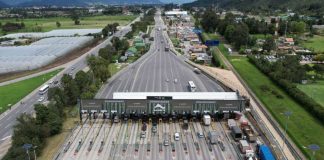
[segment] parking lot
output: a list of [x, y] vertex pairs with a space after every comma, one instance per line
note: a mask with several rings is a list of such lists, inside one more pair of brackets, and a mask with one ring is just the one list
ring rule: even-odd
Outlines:
[[[198, 159], [205, 160], [239, 159], [239, 153], [235, 147], [235, 142], [231, 138], [225, 122], [212, 122], [210, 126], [206, 126], [201, 122], [189, 122], [187, 127], [182, 120], [176, 121], [166, 121], [159, 120], [156, 122], [146, 122], [128, 120], [115, 123], [108, 119], [103, 119], [102, 115], [98, 115], [97, 119], [89, 119], [84, 115], [84, 122], [73, 130], [62, 149], [57, 159], [66, 159], [71, 160], [76, 159], [80, 160], [91, 159], [97, 160], [102, 159], [137, 159], [141, 160], [146, 159], [189, 159], [196, 160]], [[219, 134], [217, 144], [211, 145], [207, 137], [208, 131], [217, 131]], [[179, 138], [175, 139], [175, 133], [179, 133]], [[222, 143], [222, 148], [220, 143]]]

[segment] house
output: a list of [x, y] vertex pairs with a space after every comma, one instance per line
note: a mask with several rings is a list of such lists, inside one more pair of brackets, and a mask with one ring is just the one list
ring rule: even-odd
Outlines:
[[125, 53], [125, 56], [129, 57], [133, 57], [137, 52], [137, 49], [134, 47], [129, 48]]
[[145, 48], [146, 47], [145, 43], [135, 43], [135, 45], [136, 49]]
[[127, 56], [121, 56], [120, 59], [120, 61], [125, 62], [127, 60]]
[[285, 38], [284, 43], [286, 45], [294, 45], [294, 39], [292, 38]]
[[142, 38], [138, 37], [136, 37], [133, 42], [134, 44], [139, 43], [144, 43], [144, 40]]

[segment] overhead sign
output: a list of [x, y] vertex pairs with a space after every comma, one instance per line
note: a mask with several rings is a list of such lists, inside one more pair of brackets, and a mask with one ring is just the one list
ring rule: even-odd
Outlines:
[[206, 46], [219, 46], [220, 42], [219, 40], [206, 40], [205, 43]]
[[202, 32], [202, 30], [198, 28], [194, 28], [196, 29], [193, 29], [193, 32], [197, 34], [201, 34]]
[[172, 100], [172, 97], [170, 96], [147, 96], [147, 100]]

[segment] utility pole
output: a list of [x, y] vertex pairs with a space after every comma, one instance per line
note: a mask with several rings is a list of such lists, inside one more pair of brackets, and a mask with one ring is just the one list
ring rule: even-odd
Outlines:
[[38, 159], [37, 158], [36, 153], [35, 151], [38, 146], [35, 146], [33, 147], [34, 151], [33, 149], [34, 156], [34, 160]]
[[288, 124], [289, 117], [293, 114], [292, 113], [291, 111], [285, 111], [284, 114], [287, 118], [287, 120], [285, 126], [285, 133], [283, 142], [282, 146], [282, 150], [284, 150], [284, 145], [286, 141], [287, 132]]
[[315, 144], [312, 144], [307, 147], [313, 152], [313, 156], [312, 156], [311, 160], [315, 160], [315, 152], [319, 150], [320, 150], [320, 149], [319, 145]]

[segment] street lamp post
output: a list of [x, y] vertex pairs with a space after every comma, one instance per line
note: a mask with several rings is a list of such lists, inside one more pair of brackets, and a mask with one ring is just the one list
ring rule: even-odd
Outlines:
[[292, 112], [290, 111], [285, 111], [284, 114], [287, 118], [287, 120], [285, 124], [285, 131], [284, 135], [285, 133], [283, 142], [282, 146], [282, 150], [284, 150], [284, 145], [286, 141], [287, 130], [288, 126], [288, 122], [289, 118], [292, 114]]
[[38, 159], [37, 158], [36, 153], [35, 151], [38, 146], [35, 146], [33, 147], [34, 151], [33, 149], [34, 156], [34, 160]]
[[30, 160], [30, 157], [29, 150], [32, 146], [32, 144], [24, 144], [22, 147], [25, 149], [28, 156], [28, 160]]
[[319, 145], [315, 144], [312, 144], [307, 147], [313, 152], [313, 154], [311, 160], [315, 160], [315, 152], [319, 150], [320, 150], [320, 149]]

